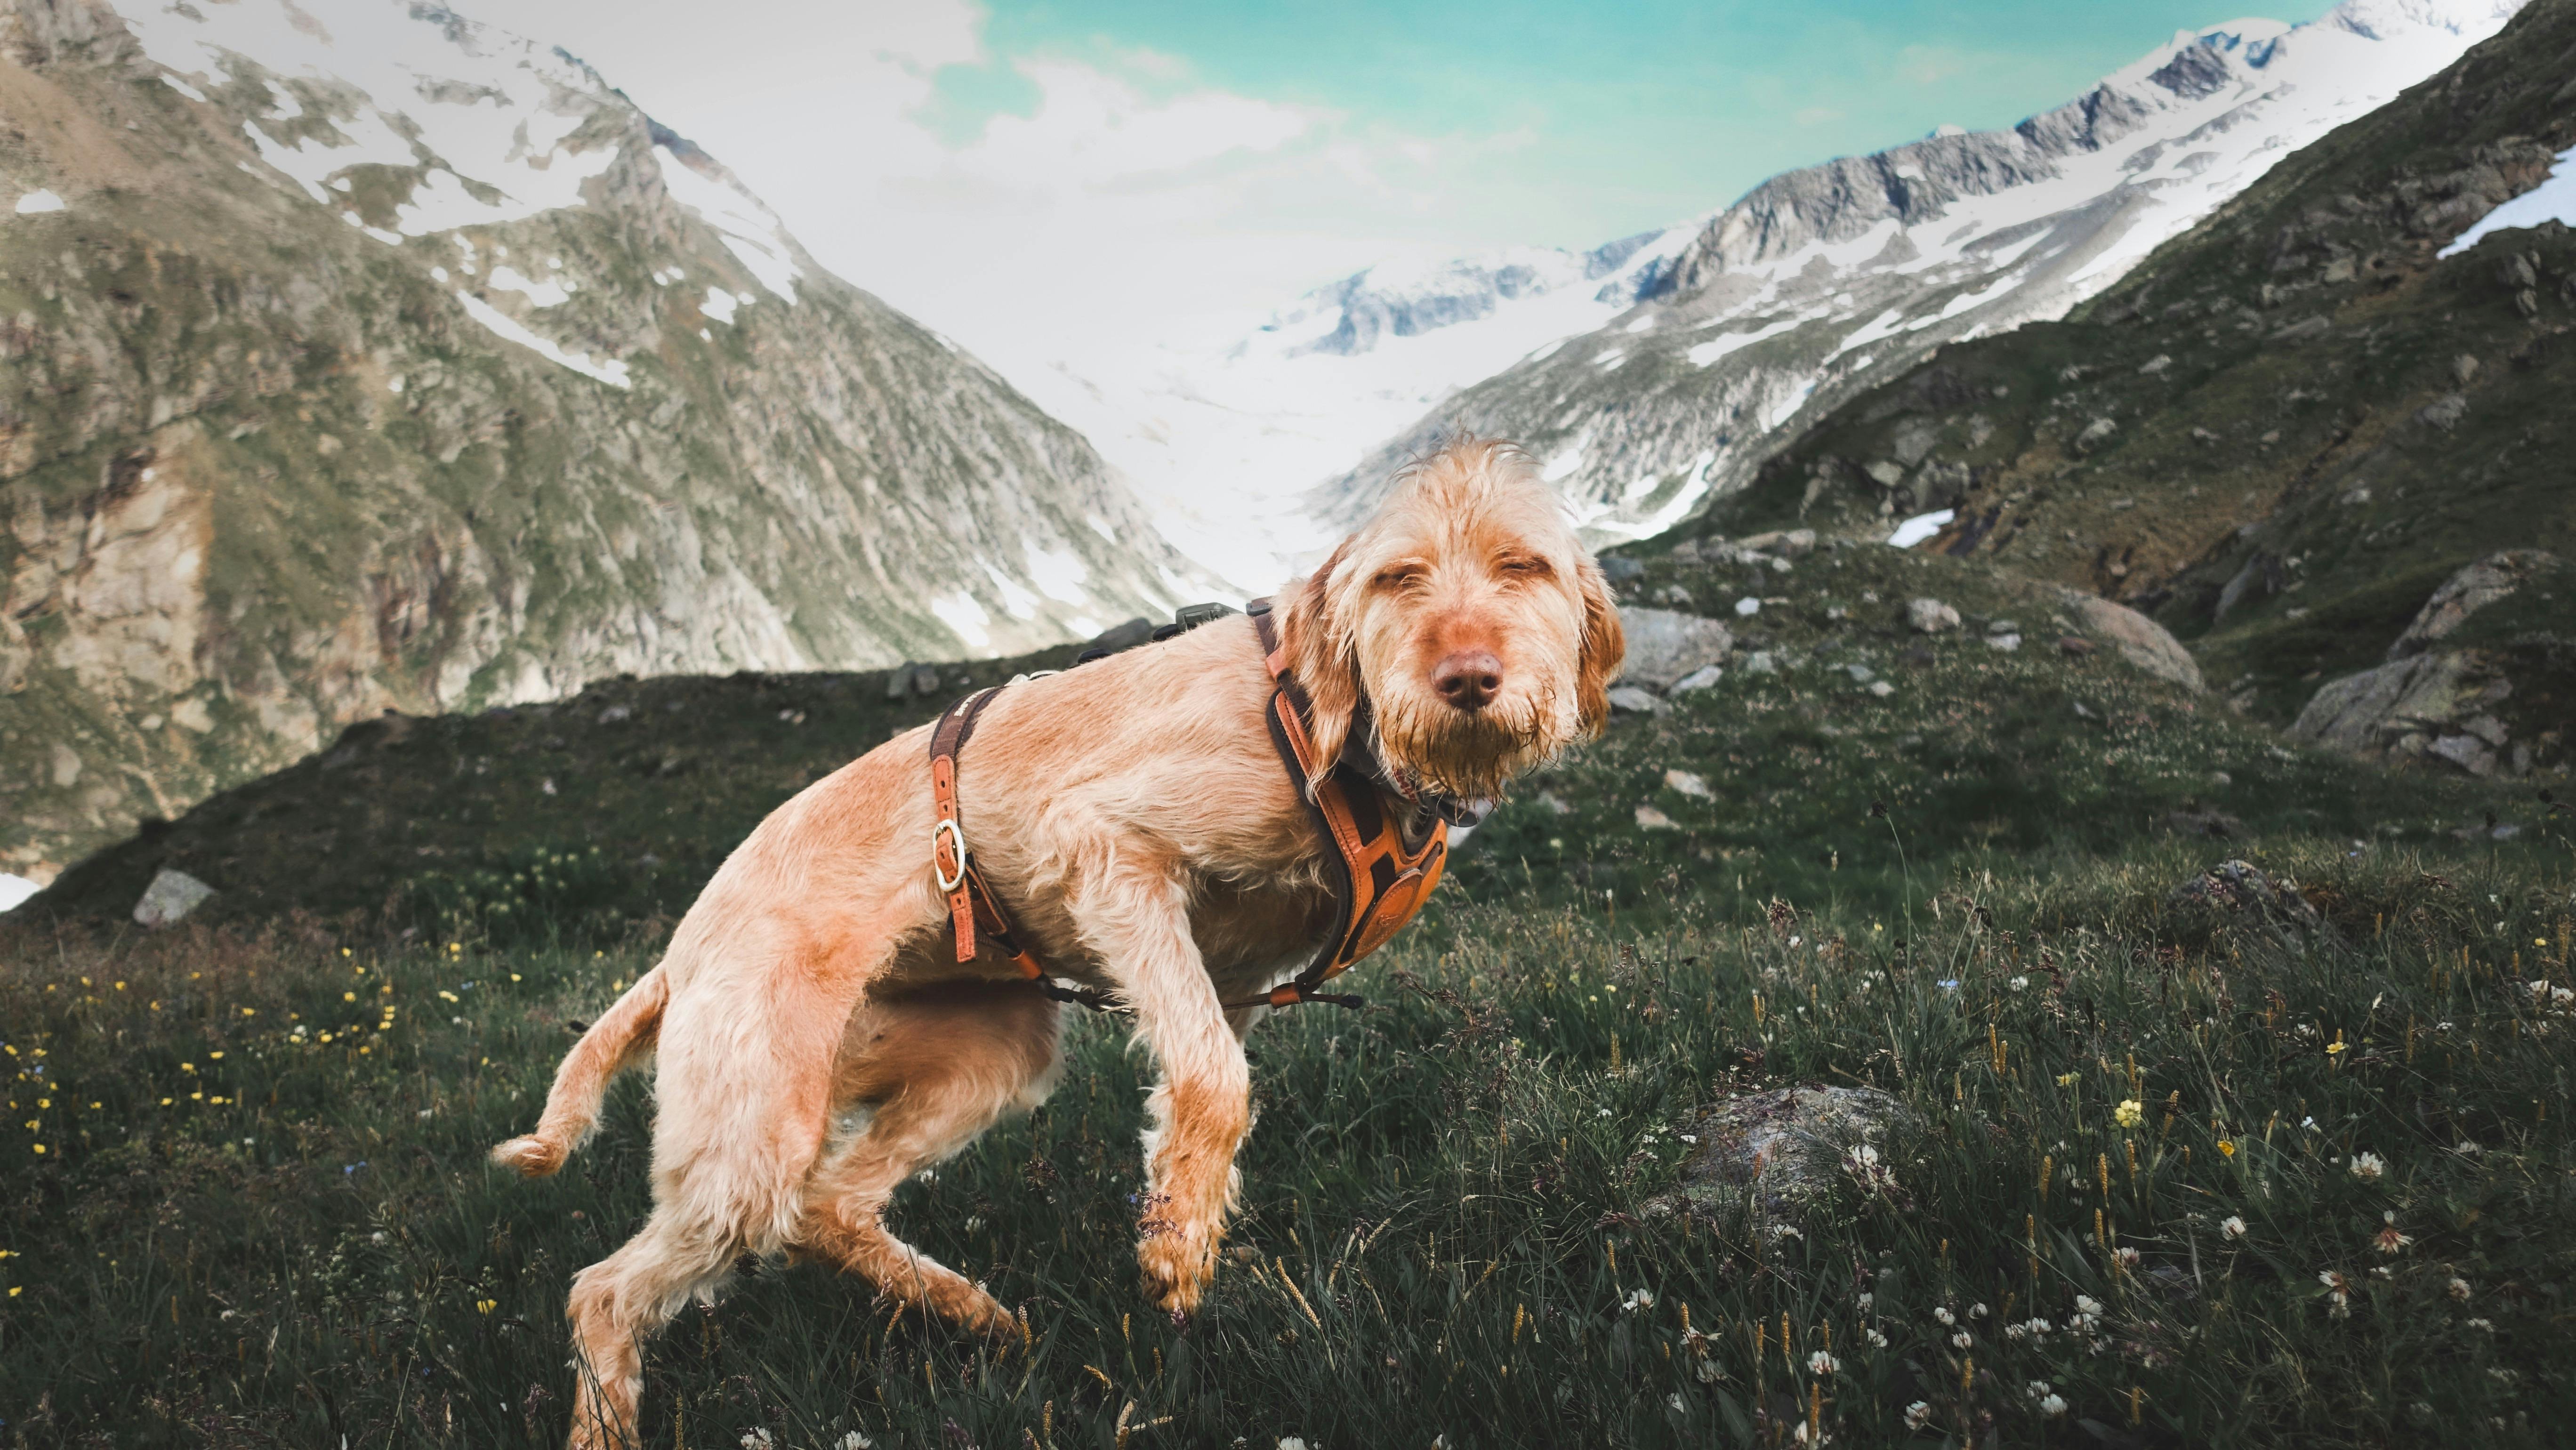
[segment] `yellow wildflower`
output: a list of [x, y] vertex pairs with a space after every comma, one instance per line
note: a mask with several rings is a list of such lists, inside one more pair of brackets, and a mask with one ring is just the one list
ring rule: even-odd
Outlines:
[[2134, 1128], [2143, 1121], [2143, 1104], [2140, 1100], [2130, 1099], [2121, 1101], [2115, 1110], [2115, 1122], [2122, 1128]]
[[2232, 1158], [2237, 1151], [2237, 1145], [2234, 1140], [2222, 1138], [2218, 1140], [2216, 1145], [2218, 1150], [2223, 1156]]

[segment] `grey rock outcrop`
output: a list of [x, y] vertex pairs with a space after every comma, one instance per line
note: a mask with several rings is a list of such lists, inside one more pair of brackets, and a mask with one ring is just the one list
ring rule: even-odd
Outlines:
[[2516, 739], [2517, 686], [2501, 650], [2457, 646], [2457, 637], [2472, 618], [2523, 594], [2545, 575], [2574, 583], [2560, 557], [2543, 550], [2523, 549], [2494, 553], [2461, 568], [2436, 589], [2388, 652], [2388, 663], [2325, 683], [2312, 696], [2289, 729], [2294, 738], [2350, 753], [2447, 765], [2477, 776], [2522, 775], [2564, 746], [2564, 722], [2531, 730], [2529, 721]]
[[1955, 608], [1944, 602], [1929, 598], [1915, 598], [1906, 605], [1906, 622], [1916, 633], [1935, 634], [1957, 629], [1961, 624], [1961, 617]]
[[2058, 602], [2074, 616], [2081, 630], [2107, 640], [2128, 662], [2144, 672], [2196, 692], [2204, 688], [2203, 676], [2191, 654], [2172, 634], [2147, 616], [2109, 600], [2077, 590], [2060, 588], [2055, 591]]
[[2207, 924], [2255, 926], [2277, 934], [2298, 935], [2318, 930], [2326, 924], [2318, 909], [2302, 895], [2295, 879], [2271, 874], [2241, 859], [2228, 859], [2179, 884], [2166, 897], [2166, 911], [2197, 918]]
[[1733, 648], [1732, 631], [1715, 619], [1663, 609], [1627, 607], [1620, 614], [1628, 649], [1619, 683], [1663, 692], [1708, 667], [1722, 664]]
[[2457, 571], [2436, 590], [2387, 653], [2392, 662], [2425, 652], [2458, 629], [2472, 613], [2513, 596], [2539, 574], [2557, 567], [2563, 562], [2554, 554], [2540, 549], [2517, 549], [2493, 553]]

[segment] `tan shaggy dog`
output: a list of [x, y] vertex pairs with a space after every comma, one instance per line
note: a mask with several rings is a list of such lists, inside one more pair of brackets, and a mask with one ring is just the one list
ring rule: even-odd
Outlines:
[[[903, 1179], [961, 1149], [999, 1118], [1042, 1102], [1059, 1071], [1059, 1008], [991, 949], [960, 965], [934, 871], [927, 726], [890, 740], [784, 803], [723, 863], [676, 931], [665, 956], [590, 1029], [561, 1066], [536, 1132], [498, 1146], [493, 1157], [532, 1176], [553, 1172], [593, 1126], [611, 1076], [656, 1056], [652, 1216], [633, 1240], [576, 1276], [569, 1303], [579, 1380], [572, 1444], [624, 1446], [636, 1440], [641, 1338], [719, 1283], [739, 1255], [787, 1253], [856, 1271], [884, 1293], [989, 1333], [1017, 1332], [1010, 1313], [974, 1283], [893, 1238], [880, 1216]], [[1289, 979], [1309, 962], [1333, 919], [1327, 839], [1290, 784], [1264, 721], [1272, 687], [1251, 619], [1231, 616], [1173, 639], [1002, 690], [958, 760], [960, 811], [972, 849], [1028, 946], [1060, 977], [1117, 994], [1159, 1069], [1143, 1143], [1151, 1190], [1138, 1253], [1146, 1296], [1177, 1318], [1199, 1304], [1237, 1187], [1234, 1154], [1251, 1124], [1243, 1036], [1266, 1008], [1225, 1008]], [[1602, 725], [1625, 641], [1604, 581], [1521, 451], [1469, 439], [1409, 468], [1383, 510], [1278, 600], [1285, 653], [1313, 701], [1312, 735], [1324, 758], [1364, 750], [1436, 791], [1479, 799]], [[1363, 697], [1374, 711], [1375, 739], [1350, 739]]]

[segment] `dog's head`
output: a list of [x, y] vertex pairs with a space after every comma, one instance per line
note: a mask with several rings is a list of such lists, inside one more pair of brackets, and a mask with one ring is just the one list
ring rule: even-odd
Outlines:
[[1440, 791], [1467, 798], [1491, 798], [1507, 780], [1600, 729], [1608, 714], [1607, 688], [1624, 659], [1624, 634], [1603, 577], [1521, 449], [1506, 443], [1471, 438], [1454, 442], [1406, 470], [1383, 508], [1297, 587], [1283, 614], [1283, 646], [1314, 708], [1313, 740], [1326, 760], [1342, 753], [1362, 697], [1371, 702], [1384, 761]]

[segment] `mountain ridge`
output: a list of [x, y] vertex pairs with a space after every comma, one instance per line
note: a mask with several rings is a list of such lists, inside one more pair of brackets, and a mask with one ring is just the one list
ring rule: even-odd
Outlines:
[[358, 718], [541, 700], [613, 674], [850, 667], [1075, 641], [1131, 614], [1166, 612], [1204, 587], [1087, 443], [947, 340], [821, 269], [732, 175], [566, 55], [431, 6], [345, 6], [321, 20], [283, 3], [119, 13], [93, 0], [0, 0], [0, 108], [27, 140], [0, 160], [0, 352], [12, 365], [0, 405], [0, 868], [38, 876], [146, 819], [307, 753]]
[[1708, 221], [1634, 310], [1543, 349], [1459, 392], [1305, 496], [1324, 519], [1345, 522], [1369, 509], [1391, 469], [1453, 428], [1524, 438], [1599, 543], [1651, 536], [1738, 487], [1799, 423], [1941, 344], [2063, 314], [2294, 149], [2385, 100], [2503, 22], [2514, 0], [2355, 0], [2304, 26], [2245, 20], [2183, 33], [2066, 104], [1999, 131], [1938, 134], [1867, 156], [1840, 158], [1768, 179]]

